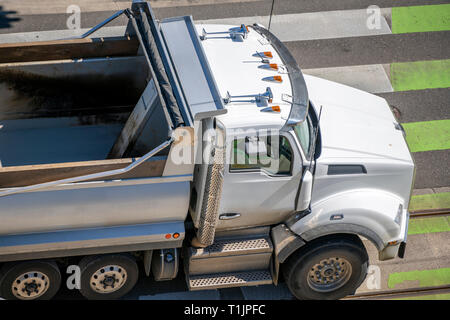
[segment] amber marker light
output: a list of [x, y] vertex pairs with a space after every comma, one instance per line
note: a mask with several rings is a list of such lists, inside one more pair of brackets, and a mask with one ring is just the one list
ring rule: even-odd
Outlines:
[[271, 106], [272, 111], [279, 112], [281, 112], [281, 110], [280, 106]]
[[165, 237], [167, 239], [169, 239], [173, 236], [170, 234], [166, 234]]
[[273, 76], [273, 80], [277, 82], [281, 82], [280, 83], [283, 81], [281, 76]]
[[179, 233], [175, 233], [171, 236], [175, 239], [179, 238], [180, 234]]

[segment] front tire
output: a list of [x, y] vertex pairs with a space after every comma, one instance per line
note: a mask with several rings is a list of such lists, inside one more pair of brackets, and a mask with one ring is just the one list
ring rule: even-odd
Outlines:
[[132, 256], [124, 254], [112, 254], [101, 256], [89, 256], [82, 259], [79, 264], [81, 271], [81, 286], [80, 293], [86, 298], [92, 300], [118, 299], [130, 291], [134, 286], [138, 279], [138, 267], [135, 260]]
[[367, 252], [358, 236], [349, 236], [347, 237], [330, 237], [312, 242], [292, 255], [283, 267], [284, 277], [291, 292], [297, 299], [306, 300], [332, 300], [339, 299], [354, 293], [364, 280], [367, 274], [368, 262]]

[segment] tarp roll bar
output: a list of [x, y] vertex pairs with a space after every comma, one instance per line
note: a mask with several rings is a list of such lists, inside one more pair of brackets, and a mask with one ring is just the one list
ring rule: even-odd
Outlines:
[[[139, 22], [141, 28], [140, 33], [145, 40], [143, 46], [149, 57], [149, 63], [150, 63], [157, 80], [155, 82], [159, 88], [165, 103], [164, 108], [170, 115], [173, 121], [173, 129], [185, 123], [181, 114], [165, 69], [162, 61], [150, 27], [147, 15], [144, 11], [141, 6], [134, 6], [132, 9], [137, 21]], [[138, 33], [137, 29], [135, 33]]]

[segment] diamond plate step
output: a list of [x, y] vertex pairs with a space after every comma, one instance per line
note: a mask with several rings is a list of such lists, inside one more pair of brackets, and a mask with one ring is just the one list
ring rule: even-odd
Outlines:
[[232, 255], [238, 255], [258, 253], [270, 253], [273, 251], [273, 247], [271, 241], [268, 237], [258, 237], [260, 238], [246, 239], [234, 239], [217, 241], [211, 245], [205, 248], [192, 248], [191, 253], [191, 258], [193, 259], [211, 257], [225, 256]]
[[268, 270], [259, 270], [255, 271], [239, 272], [229, 273], [225, 273], [206, 275], [188, 276], [188, 286], [191, 291], [200, 290], [204, 290], [226, 288], [232, 287], [253, 286], [269, 284], [273, 284], [272, 276]]

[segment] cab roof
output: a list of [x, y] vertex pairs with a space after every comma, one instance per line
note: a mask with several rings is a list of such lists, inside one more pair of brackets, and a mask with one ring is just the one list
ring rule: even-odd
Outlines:
[[[255, 98], [231, 98], [229, 103], [224, 104], [228, 113], [216, 117], [228, 128], [251, 128], [255, 129], [262, 128], [281, 129], [288, 119], [291, 109], [291, 103], [287, 98], [293, 95], [292, 87], [289, 76], [283, 67], [283, 61], [273, 46], [260, 34], [249, 27], [245, 38], [241, 37], [235, 38], [228, 33], [242, 28], [229, 25], [204, 25], [200, 24], [195, 26], [199, 35], [207, 34], [201, 42], [220, 94], [224, 99], [229, 94], [233, 96], [264, 94], [269, 87], [273, 96], [272, 103], [266, 104], [257, 102]], [[263, 57], [271, 64], [277, 64], [278, 70], [271, 68], [268, 63], [262, 63]], [[271, 79], [275, 76], [281, 77], [282, 83]], [[271, 106], [279, 106], [280, 112], [272, 110]], [[271, 52], [272, 58], [267, 57], [263, 52]]]

